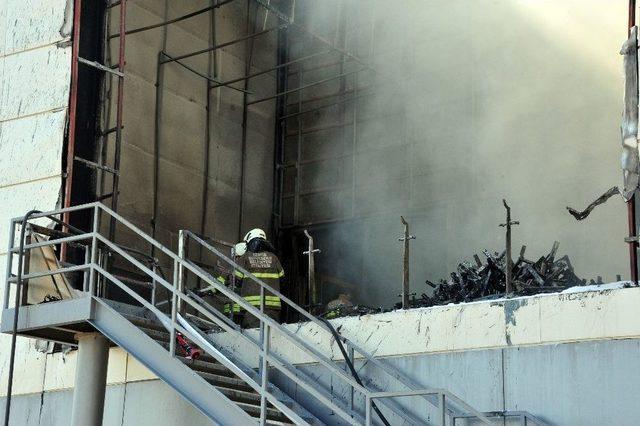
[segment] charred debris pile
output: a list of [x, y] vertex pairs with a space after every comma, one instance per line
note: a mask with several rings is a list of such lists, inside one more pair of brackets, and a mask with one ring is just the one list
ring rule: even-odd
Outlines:
[[[484, 263], [476, 253], [473, 263], [464, 261], [458, 265], [456, 272], [452, 272], [449, 279], [442, 279], [436, 284], [426, 280], [426, 284], [434, 289], [432, 296], [423, 294], [418, 298], [414, 298], [411, 302], [411, 307], [424, 307], [482, 300], [496, 299], [504, 296], [506, 284], [506, 252], [494, 253], [484, 250]], [[535, 261], [525, 258], [526, 245], [522, 247], [519, 257], [512, 262], [513, 296], [519, 296], [553, 292], [558, 292], [571, 287], [598, 284], [603, 284], [601, 276], [589, 282], [577, 276], [568, 255], [556, 258], [559, 245], [558, 241], [554, 243], [549, 253]]]
[[[474, 262], [463, 261], [459, 264], [456, 271], [451, 273], [449, 279], [441, 279], [437, 284], [427, 280], [426, 284], [434, 290], [431, 296], [424, 293], [417, 297], [414, 292], [410, 301], [410, 308], [426, 307], [485, 300], [497, 299], [505, 296], [506, 280], [506, 252], [500, 253], [483, 250], [484, 262], [477, 254], [473, 256]], [[519, 257], [512, 262], [512, 292], [509, 296], [520, 296], [559, 292], [571, 287], [603, 284], [602, 276], [588, 281], [577, 276], [568, 255], [557, 257], [559, 243], [555, 241], [549, 253], [535, 261], [525, 258], [526, 246], [522, 246]], [[389, 311], [389, 309], [377, 308], [360, 305], [341, 305], [321, 315], [328, 319], [349, 316], [358, 316]], [[402, 303], [396, 303], [395, 310], [402, 307]], [[618, 275], [617, 280], [622, 280]]]

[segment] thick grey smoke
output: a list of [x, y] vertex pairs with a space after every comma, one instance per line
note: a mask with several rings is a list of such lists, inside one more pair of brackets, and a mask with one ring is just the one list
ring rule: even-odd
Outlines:
[[[335, 230], [321, 235], [324, 252], [319, 261], [320, 274], [331, 277], [323, 292], [324, 303], [341, 291], [352, 293], [355, 303], [390, 306], [399, 300], [401, 273], [400, 213], [408, 219], [416, 239], [412, 243], [411, 274], [412, 292], [428, 292], [423, 280], [446, 277], [459, 263], [486, 248], [492, 251], [504, 248], [502, 197], [507, 199], [520, 226], [514, 229], [515, 252], [525, 243], [533, 258], [548, 250], [555, 239], [561, 242], [560, 252], [568, 254], [582, 277], [601, 275], [611, 280], [618, 274], [627, 275], [624, 243], [625, 209], [621, 203], [611, 202], [582, 224], [567, 215], [564, 205], [584, 203], [619, 181], [618, 150], [621, 89], [619, 46], [625, 38], [624, 2], [584, 2], [466, 1], [339, 1], [299, 2], [298, 20], [356, 55], [367, 65], [351, 60], [304, 74], [303, 83], [366, 68], [361, 73], [346, 76], [342, 82], [356, 99], [303, 117], [302, 127], [324, 129], [304, 136], [300, 160], [321, 160], [300, 166], [300, 188], [310, 193], [300, 197], [299, 214], [302, 220], [348, 219]], [[303, 100], [319, 97], [340, 89], [340, 79], [304, 91]], [[292, 56], [310, 54], [311, 42], [294, 45]], [[341, 37], [339, 19], [346, 15], [346, 42]], [[305, 63], [306, 67], [332, 61], [326, 57]], [[318, 101], [305, 103], [308, 108], [323, 104]], [[335, 189], [311, 193], [331, 186]]]

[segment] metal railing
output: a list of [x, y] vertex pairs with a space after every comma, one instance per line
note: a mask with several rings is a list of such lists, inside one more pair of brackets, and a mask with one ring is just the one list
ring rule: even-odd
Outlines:
[[[297, 312], [305, 319], [317, 326], [332, 337], [332, 331], [325, 323], [309, 313], [303, 308], [243, 268], [207, 241], [190, 231], [184, 230], [180, 232], [181, 246], [186, 245], [186, 239], [193, 240], [219, 258], [236, 271], [260, 286], [260, 295], [261, 305], [259, 310], [236, 295], [230, 297], [234, 302], [241, 301], [239, 305], [248, 313], [260, 319], [260, 330], [261, 342], [252, 342], [256, 344], [261, 343], [265, 325], [269, 325], [270, 330], [277, 330], [297, 347], [309, 355], [316, 362], [325, 367], [351, 389], [350, 405], [335, 412], [350, 424], [354, 417], [353, 392], [359, 393], [373, 407], [373, 400], [378, 399], [388, 409], [401, 418], [413, 424], [424, 423], [424, 420], [417, 418], [398, 404], [390, 400], [391, 396], [387, 396], [371, 386], [367, 388], [358, 384], [355, 378], [346, 373], [340, 364], [321, 353], [314, 347], [288, 328], [279, 324], [264, 313], [264, 296], [267, 294], [279, 297], [281, 302]], [[425, 399], [436, 408], [440, 409], [439, 401], [432, 397], [441, 393], [446, 396], [451, 406], [455, 405], [458, 411], [444, 405], [442, 407], [451, 418], [457, 415], [476, 419], [485, 424], [494, 424], [486, 415], [470, 406], [446, 390], [425, 389], [396, 368], [374, 357], [348, 338], [341, 336], [342, 341], [346, 347], [351, 363], [358, 357], [385, 373], [408, 389], [405, 396], [417, 396]], [[301, 380], [288, 376], [304, 389], [310, 376]], [[214, 280], [216, 289], [228, 296], [223, 284]], [[230, 329], [225, 331], [235, 332], [249, 340], [252, 339], [237, 329]], [[316, 388], [310, 394], [317, 397]], [[282, 360], [284, 366], [294, 368]], [[367, 418], [360, 418], [368, 425]], [[329, 395], [333, 399], [336, 395]]]
[[[181, 333], [199, 346], [246, 383], [260, 396], [260, 424], [267, 424], [267, 403], [271, 404], [296, 424], [308, 423], [270, 392], [269, 370], [276, 370], [333, 412], [349, 425], [372, 424], [371, 409], [376, 409], [374, 399], [387, 410], [410, 424], [425, 423], [391, 399], [400, 396], [414, 396], [424, 398], [455, 422], [455, 418], [474, 418], [485, 424], [494, 424], [485, 413], [477, 411], [448, 391], [436, 389], [424, 389], [397, 369], [375, 358], [349, 339], [342, 337], [352, 363], [356, 356], [404, 385], [408, 390], [400, 392], [382, 392], [371, 385], [362, 385], [344, 370], [340, 364], [322, 353], [288, 328], [265, 314], [265, 295], [270, 294], [279, 297], [281, 301], [326, 332], [331, 332], [328, 326], [289, 299], [254, 276], [204, 239], [189, 231], [179, 232], [179, 255], [173, 252], [100, 202], [43, 213], [31, 214], [30, 220], [83, 210], [93, 210], [93, 230], [29, 244], [22, 243], [22, 253], [15, 245], [15, 232], [23, 218], [11, 220], [4, 304], [4, 309], [8, 309], [11, 283], [16, 283], [15, 297], [20, 297], [23, 282], [31, 278], [81, 272], [84, 274], [83, 289], [89, 296], [102, 297], [104, 288], [109, 285], [116, 286], [159, 319], [170, 332], [169, 350], [171, 356], [176, 357], [176, 333]], [[255, 307], [203, 269], [187, 259], [185, 255], [186, 238], [196, 242], [245, 276], [260, 286], [261, 302], [260, 307]], [[67, 266], [52, 270], [23, 274], [20, 281], [11, 276], [14, 255], [24, 256], [30, 249], [71, 243], [82, 244], [85, 250], [83, 264]], [[340, 401], [329, 391], [318, 384], [316, 379], [290, 363], [270, 348], [271, 337], [275, 333], [293, 343], [295, 347], [308, 355], [351, 389], [350, 403], [346, 404]], [[242, 368], [207, 336], [180, 314], [188, 309], [198, 315], [252, 345], [259, 357], [258, 374], [249, 373]], [[99, 225], [103, 215], [128, 229], [168, 259], [173, 266], [170, 281], [152, 265], [138, 259], [129, 251], [101, 234]], [[184, 287], [185, 271], [193, 274], [249, 314], [260, 320], [260, 331], [258, 339], [243, 330], [223, 313], [211, 306], [196, 294]], [[155, 303], [155, 289], [150, 297], [141, 295], [137, 290], [106, 269], [103, 252], [118, 257], [135, 268], [137, 273], [145, 275], [156, 286], [162, 287], [168, 291], [171, 303], [169, 312], [162, 312]], [[356, 409], [354, 393], [359, 393], [366, 403]]]

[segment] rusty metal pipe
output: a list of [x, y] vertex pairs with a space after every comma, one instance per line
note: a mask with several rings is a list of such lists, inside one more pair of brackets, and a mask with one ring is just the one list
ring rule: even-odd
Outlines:
[[[78, 84], [78, 65], [81, 16], [82, 0], [74, 0], [73, 32], [72, 49], [71, 72], [70, 99], [69, 110], [69, 123], [67, 149], [67, 158], [63, 208], [71, 207], [71, 199], [73, 172], [75, 151], [75, 138]], [[61, 260], [66, 261], [67, 247], [64, 243], [61, 248]], [[63, 223], [70, 223], [69, 212], [63, 213]], [[63, 225], [63, 232], [68, 232], [68, 227]]]

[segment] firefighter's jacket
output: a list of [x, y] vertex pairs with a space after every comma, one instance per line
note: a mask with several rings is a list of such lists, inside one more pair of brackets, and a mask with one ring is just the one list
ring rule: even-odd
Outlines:
[[[280, 291], [280, 285], [281, 281], [284, 276], [284, 271], [277, 256], [269, 251], [264, 251], [256, 253], [248, 251], [236, 261], [238, 264], [257, 278], [275, 290]], [[240, 286], [240, 294], [247, 302], [260, 309], [261, 301], [261, 286], [250, 278], [246, 276], [239, 270], [234, 270], [237, 282]], [[265, 290], [265, 308], [277, 310], [281, 308], [281, 302], [280, 298]], [[240, 312], [240, 307], [234, 303], [234, 312]]]

